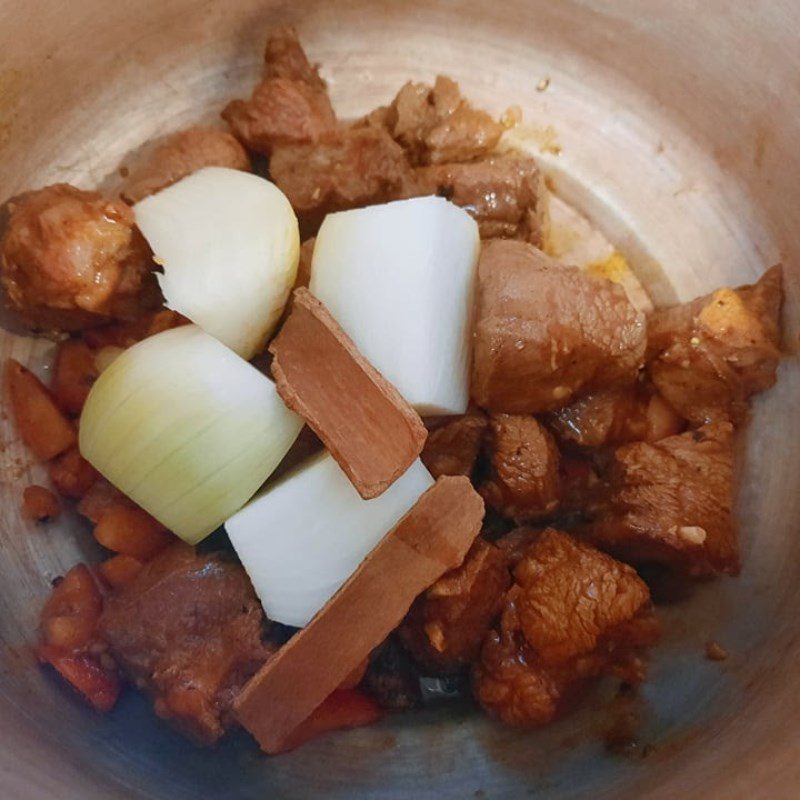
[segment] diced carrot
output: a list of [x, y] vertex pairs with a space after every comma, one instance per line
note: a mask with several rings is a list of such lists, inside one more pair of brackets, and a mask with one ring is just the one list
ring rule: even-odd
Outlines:
[[53, 392], [62, 409], [68, 413], [79, 414], [82, 409], [91, 388], [99, 374], [93, 352], [83, 341], [71, 339], [63, 342], [59, 347], [55, 360], [52, 387]]
[[134, 507], [133, 503], [115, 487], [103, 479], [98, 479], [86, 493], [80, 501], [77, 507], [79, 513], [96, 524], [104, 512], [108, 509], [115, 506], [125, 504]]
[[102, 712], [110, 711], [117, 701], [122, 685], [120, 676], [116, 671], [105, 669], [101, 664], [99, 658], [88, 653], [65, 653], [54, 647], [44, 645], [39, 648], [38, 655], [41, 661], [50, 665], [96, 709]]
[[57, 497], [48, 488], [37, 485], [32, 485], [25, 488], [23, 492], [22, 513], [23, 518], [41, 522], [56, 518], [60, 513], [60, 504]]
[[49, 475], [52, 482], [59, 493], [63, 496], [78, 499], [83, 498], [99, 478], [97, 471], [81, 456], [78, 448], [74, 447], [59, 456], [50, 464]]
[[339, 690], [352, 689], [357, 687], [364, 677], [366, 673], [369, 664], [369, 660], [367, 657], [355, 668], [339, 686]]
[[42, 631], [46, 644], [72, 650], [86, 646], [90, 643], [98, 619], [102, 611], [103, 599], [96, 581], [88, 567], [83, 564], [78, 564], [70, 570], [56, 586], [42, 611], [41, 618]]
[[132, 581], [138, 574], [144, 565], [141, 561], [128, 555], [118, 554], [102, 562], [98, 567], [100, 575], [112, 588], [117, 589], [126, 585]]
[[12, 358], [6, 362], [5, 378], [15, 419], [23, 442], [31, 449], [36, 457], [43, 461], [48, 461], [76, 444], [77, 439], [75, 429], [61, 411], [52, 395], [36, 376]]
[[376, 701], [368, 695], [353, 689], [342, 689], [334, 691], [286, 740], [280, 752], [286, 752], [295, 749], [310, 740], [331, 731], [368, 725], [376, 722], [383, 717], [383, 711]]
[[109, 550], [145, 561], [155, 555], [172, 541], [171, 535], [159, 522], [140, 508], [126, 504], [111, 505], [102, 513], [95, 527], [94, 534], [97, 541]]

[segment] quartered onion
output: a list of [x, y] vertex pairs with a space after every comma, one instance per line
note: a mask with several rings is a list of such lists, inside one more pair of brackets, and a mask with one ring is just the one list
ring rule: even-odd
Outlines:
[[333, 458], [326, 453], [304, 463], [294, 472], [266, 490], [225, 523], [225, 528], [270, 619], [293, 626], [304, 626], [351, 575], [370, 551], [433, 483], [432, 478], [419, 459], [378, 498], [363, 500]]
[[137, 225], [152, 248], [156, 261], [164, 268], [158, 279], [167, 305], [190, 319], [244, 358], [249, 359], [259, 352], [279, 320], [296, 277], [299, 254], [299, 233], [297, 219], [288, 200], [276, 186], [263, 178], [237, 170], [208, 166], [134, 205]]
[[314, 247], [310, 291], [323, 302], [369, 362], [384, 375], [421, 414], [458, 414], [466, 412], [469, 396], [469, 372], [471, 352], [471, 315], [480, 243], [477, 225], [467, 212], [440, 197], [423, 197], [327, 215], [318, 233]]
[[256, 492], [291, 447], [302, 426], [302, 420], [284, 406], [272, 381], [196, 325], [188, 325], [152, 336], [122, 353], [103, 372], [89, 394], [80, 420], [80, 452], [104, 477], [182, 539], [194, 544], [216, 529]]

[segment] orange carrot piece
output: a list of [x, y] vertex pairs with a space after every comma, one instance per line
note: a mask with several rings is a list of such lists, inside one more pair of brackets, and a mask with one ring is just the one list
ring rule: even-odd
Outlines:
[[5, 379], [8, 388], [12, 410], [22, 439], [39, 460], [48, 461], [76, 444], [77, 439], [75, 429], [59, 408], [52, 395], [35, 375], [12, 358], [6, 362]]
[[42, 522], [57, 518], [61, 510], [59, 500], [48, 488], [37, 485], [32, 485], [25, 488], [23, 492], [22, 511], [22, 516], [27, 519]]
[[141, 561], [129, 555], [117, 554], [101, 563], [98, 568], [101, 576], [112, 588], [117, 589], [126, 585], [132, 581], [138, 574], [144, 565]]
[[376, 701], [364, 693], [351, 689], [340, 689], [335, 691], [302, 723], [286, 738], [280, 749], [273, 752], [286, 752], [294, 749], [312, 739], [332, 731], [363, 726], [375, 723], [383, 717], [383, 711]]
[[117, 701], [122, 684], [119, 674], [114, 671], [106, 669], [100, 663], [99, 658], [88, 653], [65, 653], [57, 648], [45, 645], [38, 649], [39, 660], [50, 665], [97, 710], [104, 712], [110, 711]]
[[134, 508], [133, 503], [115, 487], [103, 479], [98, 479], [81, 499], [77, 507], [78, 513], [95, 523], [99, 522], [100, 518], [105, 511], [112, 507], [126, 504]]
[[94, 535], [98, 542], [109, 550], [145, 561], [151, 558], [171, 543], [172, 538], [168, 531], [156, 520], [140, 508], [125, 503], [109, 507], [101, 515], [94, 530]]
[[83, 341], [72, 339], [65, 341], [60, 345], [55, 359], [52, 389], [56, 399], [64, 411], [74, 414], [79, 414], [93, 385], [99, 374], [95, 361], [94, 353]]
[[42, 611], [41, 618], [42, 631], [46, 644], [64, 649], [78, 649], [89, 644], [102, 611], [103, 601], [97, 582], [87, 566], [83, 564], [78, 564], [70, 570], [56, 586]]
[[61, 495], [70, 498], [79, 499], [85, 496], [99, 478], [99, 473], [81, 456], [77, 447], [73, 447], [59, 456], [50, 464], [49, 475], [54, 486]]

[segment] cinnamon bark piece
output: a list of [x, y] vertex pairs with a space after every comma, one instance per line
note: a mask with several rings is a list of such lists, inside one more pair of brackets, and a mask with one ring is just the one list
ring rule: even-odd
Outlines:
[[446, 572], [460, 565], [480, 530], [484, 514], [483, 502], [466, 477], [441, 477], [382, 540], [351, 577], [308, 625], [263, 666], [235, 700], [235, 712], [239, 721], [258, 741], [266, 753], [279, 752], [290, 735], [342, 682], [355, 667], [397, 627], [416, 597]]
[[427, 433], [421, 418], [390, 383], [364, 359], [351, 340], [321, 302], [305, 288], [295, 290], [291, 313], [281, 331], [269, 348], [273, 356], [272, 371], [280, 395], [286, 405], [301, 416], [321, 439], [362, 497], [367, 500], [378, 496], [406, 471], [423, 449]]

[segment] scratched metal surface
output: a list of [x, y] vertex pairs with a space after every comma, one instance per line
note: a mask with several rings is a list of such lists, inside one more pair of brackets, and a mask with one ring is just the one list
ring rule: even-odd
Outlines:
[[[502, 4], [478, 0], [346, 0], [106, 3], [98, 0], [0, 2], [0, 199], [56, 180], [113, 187], [117, 166], [144, 141], [199, 119], [212, 119], [228, 97], [246, 91], [256, 75], [265, 32], [276, 21], [297, 23], [313, 57], [322, 62], [341, 116], [353, 116], [387, 100], [409, 78], [429, 79], [440, 70], [459, 79], [472, 100], [499, 112], [512, 103], [521, 105], [535, 142], [558, 143], [539, 153], [560, 195], [591, 219], [630, 260], [657, 303], [752, 279], [780, 258], [790, 273], [787, 343], [796, 345], [800, 243], [800, 116], [800, 53], [795, 36], [799, 12], [792, 0], [749, 4], [726, 0], [642, 3], [637, 0], [509, 0]], [[27, 648], [49, 579], [92, 551], [90, 538], [75, 520], [56, 530], [31, 530], [18, 519], [19, 490], [38, 473], [13, 438], [6, 416], [0, 419], [0, 797], [28, 800], [118, 798], [410, 798], [795, 797], [800, 775], [800, 705], [795, 665], [798, 657], [800, 473], [797, 363], [793, 357], [783, 366], [779, 388], [757, 402], [740, 500], [746, 566], [742, 578], [699, 586], [692, 597], [666, 608], [667, 636], [656, 652], [642, 701], [640, 741], [652, 747], [647, 759], [606, 755], [598, 734], [611, 700], [602, 686], [575, 715], [544, 731], [524, 735], [497, 727], [466, 707], [393, 718], [376, 727], [331, 737], [282, 758], [265, 759], [243, 735], [210, 753], [196, 750], [155, 720], [143, 699], [129, 695], [108, 718], [91, 714], [34, 665]], [[0, 337], [0, 352], [42, 364], [48, 347], [9, 330]], [[703, 660], [702, 645], [713, 637], [733, 653], [723, 666]]]

